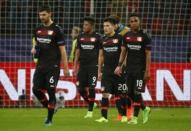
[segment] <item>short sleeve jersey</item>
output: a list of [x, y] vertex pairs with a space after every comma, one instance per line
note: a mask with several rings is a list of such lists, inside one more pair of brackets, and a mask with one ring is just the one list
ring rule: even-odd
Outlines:
[[128, 54], [127, 55], [127, 69], [130, 71], [144, 71], [146, 67], [146, 55], [145, 51], [147, 50], [151, 50], [151, 39], [145, 31], [141, 30], [139, 32], [135, 33], [131, 31], [126, 33], [123, 38], [123, 46], [125, 46], [127, 50]]
[[104, 36], [102, 42], [101, 46], [103, 50], [104, 62], [104, 69], [106, 72], [106, 70], [111, 72], [112, 73], [113, 73], [118, 64], [119, 59], [121, 50], [122, 40], [122, 36], [116, 33], [115, 34], [115, 35], [111, 37], [108, 36]]
[[80, 55], [79, 59], [80, 63], [80, 66], [97, 66], [98, 64], [98, 58], [99, 52], [101, 41], [101, 35], [95, 32], [94, 32], [90, 34], [88, 34], [83, 32], [78, 36], [77, 43], [77, 49], [81, 50], [80, 51]]
[[36, 43], [39, 48], [40, 51], [39, 58], [37, 65], [38, 66], [46, 67], [55, 66], [60, 66], [61, 57], [61, 53], [59, 49], [59, 46], [64, 46], [65, 44], [64, 36], [62, 28], [54, 23], [53, 23], [49, 26], [45, 26], [41, 25], [37, 28], [35, 30], [33, 34], [33, 38], [35, 39]]

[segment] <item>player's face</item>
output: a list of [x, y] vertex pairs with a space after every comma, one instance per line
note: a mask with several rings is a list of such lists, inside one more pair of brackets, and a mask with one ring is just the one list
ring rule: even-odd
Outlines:
[[72, 29], [71, 35], [73, 39], [76, 38], [77, 38], [78, 34], [78, 32], [74, 29]]
[[48, 23], [51, 17], [51, 13], [50, 13], [46, 11], [41, 11], [43, 12], [39, 12], [39, 17], [42, 23]]
[[115, 25], [111, 24], [113, 23], [108, 22], [104, 22], [104, 34], [106, 35], [110, 35], [114, 32], [115, 28]]
[[135, 16], [136, 17], [130, 17], [129, 24], [130, 24], [130, 28], [133, 30], [138, 30], [140, 26], [140, 19], [139, 18]]
[[83, 26], [83, 32], [87, 33], [91, 32], [93, 27], [92, 26], [88, 21], [84, 21]]

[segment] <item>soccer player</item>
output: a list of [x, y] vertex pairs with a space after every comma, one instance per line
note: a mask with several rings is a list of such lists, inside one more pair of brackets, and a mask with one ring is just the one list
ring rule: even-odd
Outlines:
[[[126, 26], [120, 22], [120, 17], [116, 15], [112, 15], [108, 17], [115, 20], [115, 32], [120, 35], [123, 36], [128, 32], [130, 31], [130, 28]], [[122, 117], [122, 113], [121, 115], [120, 113], [122, 109], [121, 110], [122, 105], [121, 107], [120, 97], [118, 96], [116, 96], [116, 106], [118, 110], [118, 114], [117, 119], [119, 121], [121, 121]], [[133, 108], [131, 104], [131, 100], [128, 96], [127, 99], [128, 102], [127, 115], [129, 121], [132, 117], [133, 115]], [[123, 66], [123, 69], [125, 69], [126, 65], [126, 61], [125, 60], [122, 66]], [[124, 75], [120, 76], [122, 77], [126, 76]], [[125, 82], [125, 77], [124, 80]]]
[[151, 40], [147, 33], [140, 28], [140, 19], [138, 15], [136, 14], [131, 14], [129, 18], [129, 22], [131, 31], [125, 34], [124, 37], [124, 42], [119, 61], [119, 66], [116, 68], [115, 73], [119, 76], [122, 72], [121, 66], [127, 54], [127, 62], [126, 60], [127, 66], [126, 72], [127, 74], [127, 78], [128, 94], [131, 98], [133, 100], [134, 110], [134, 114], [133, 118], [129, 121], [129, 124], [137, 124], [138, 122], [138, 116], [140, 108], [143, 110], [143, 123], [147, 123], [150, 111], [150, 108], [145, 106], [142, 98], [141, 93], [145, 91], [145, 84], [150, 77], [149, 69], [150, 65], [151, 57]]
[[77, 38], [80, 32], [80, 28], [75, 26], [72, 28], [71, 38], [72, 36], [72, 47], [69, 58], [69, 62], [72, 63], [74, 62], [75, 53], [77, 44]]
[[[115, 20], [110, 18], [105, 18], [104, 21], [104, 32], [105, 36], [103, 37], [102, 44], [102, 48], [99, 54], [99, 60], [98, 73], [98, 77], [100, 80], [102, 76], [101, 84], [102, 90], [101, 112], [102, 117], [101, 118], [96, 120], [98, 122], [108, 122], [107, 116], [109, 104], [109, 99], [108, 99], [110, 94], [116, 95], [121, 97], [121, 103], [123, 100], [126, 107], [125, 100], [124, 102], [125, 97], [123, 98], [125, 95], [127, 91], [127, 87], [123, 78], [116, 75], [114, 73], [115, 68], [118, 66], [118, 63], [120, 55], [122, 42], [122, 36], [116, 33], [115, 32]], [[126, 113], [126, 109], [125, 107], [121, 110], [120, 114], [124, 115], [123, 116], [121, 122], [126, 122], [127, 120]], [[103, 67], [103, 75], [102, 72], [102, 65]], [[121, 106], [123, 105], [122, 103]]]
[[[92, 118], [93, 116], [93, 110], [95, 98], [95, 87], [97, 82], [98, 64], [98, 56], [100, 48], [100, 41], [101, 37], [98, 33], [94, 32], [94, 25], [95, 21], [93, 17], [88, 16], [84, 18], [83, 25], [83, 31], [78, 37], [77, 42], [77, 46], [75, 59], [74, 64], [74, 75], [77, 75], [77, 82], [76, 84], [78, 88], [80, 94], [83, 98], [88, 104], [88, 111], [84, 118]], [[79, 70], [78, 67], [78, 63], [79, 65]]]
[[[60, 26], [59, 26], [52, 21], [51, 16], [51, 11], [49, 6], [42, 6], [39, 11], [39, 17], [42, 23], [39, 27], [35, 29], [33, 36], [33, 46], [31, 52], [34, 56], [34, 57], [38, 59], [33, 79], [33, 92], [34, 94], [38, 99], [44, 107], [48, 109], [48, 114], [45, 123], [46, 126], [50, 126], [52, 123], [56, 101], [55, 94], [56, 86], [59, 78], [60, 72], [60, 63], [61, 61], [64, 65], [64, 76], [68, 75], [68, 71], [67, 58], [65, 47], [65, 43], [63, 31]], [[47, 91], [49, 98], [48, 100], [43, 90], [45, 89]]]

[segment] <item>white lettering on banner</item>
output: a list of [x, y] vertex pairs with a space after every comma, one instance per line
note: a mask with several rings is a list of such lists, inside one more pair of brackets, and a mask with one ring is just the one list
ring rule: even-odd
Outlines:
[[[7, 75], [5, 71], [1, 69], [0, 72], [0, 81], [2, 85], [7, 93], [11, 100], [18, 100], [18, 96], [22, 94], [22, 90], [24, 89], [24, 91], [26, 86], [25, 83], [26, 85], [25, 70], [23, 69], [19, 69], [18, 72], [18, 80], [17, 82], [18, 88], [14, 87], [14, 86]], [[18, 89], [18, 93], [17, 91], [16, 89]]]
[[24, 94], [26, 91], [26, 87], [25, 89], [26, 85], [26, 77], [25, 79], [26, 75], [26, 70], [24, 69], [19, 69], [18, 72], [18, 79], [17, 83], [18, 89], [18, 96], [22, 95], [22, 90], [24, 90], [25, 91]]
[[157, 70], [156, 76], [157, 74], [156, 85], [156, 100], [159, 101], [163, 101], [164, 99], [164, 82], [166, 81], [169, 87], [176, 98], [177, 100], [182, 101], [189, 101], [191, 99], [190, 95], [191, 97], [191, 70], [184, 70], [183, 84], [183, 88], [181, 92], [181, 89], [178, 84], [174, 78], [172, 74], [169, 70]]
[[[164, 94], [165, 96], [164, 88], [166, 88], [164, 83], [166, 82], [172, 93], [178, 101], [190, 101], [191, 99], [191, 70], [183, 70], [183, 80], [183, 88], [180, 87], [174, 77], [172, 73], [168, 70], [156, 70], [156, 101], [164, 101]], [[18, 96], [22, 94], [22, 92], [23, 88], [26, 92], [26, 86], [28, 85], [26, 82], [26, 69], [18, 69], [16, 78], [17, 80], [17, 87], [12, 83], [9, 77], [16, 77], [14, 76], [8, 76], [5, 71], [6, 70], [0, 69], [0, 82], [2, 86], [5, 90], [10, 99], [15, 101], [18, 100]], [[65, 93], [65, 100], [74, 100], [77, 94], [77, 90], [74, 82], [68, 81], [59, 80], [58, 83], [57, 88], [60, 89], [66, 89], [68, 93]], [[142, 94], [144, 100], [149, 101], [151, 101], [155, 98], [152, 98], [150, 93], [147, 87], [146, 88], [145, 93]], [[34, 69], [30, 69], [30, 96], [32, 96], [32, 88], [33, 84], [32, 83], [34, 71]], [[101, 100], [102, 94], [100, 93], [96, 93], [96, 100]], [[97, 84], [96, 89], [100, 89], [101, 88], [101, 84], [98, 80]], [[61, 68], [61, 73], [59, 75], [64, 76], [63, 70]], [[71, 69], [70, 72], [72, 72]]]
[[[68, 93], [64, 93], [64, 96], [65, 100], [72, 100], [76, 97], [77, 91], [76, 85], [72, 82], [68, 81], [63, 81], [59, 80], [57, 86], [57, 88], [64, 89], [65, 89], [69, 92]], [[60, 71], [60, 76], [64, 76], [64, 72], [62, 68]]]
[[152, 101], [152, 98], [147, 87], [147, 84], [145, 87], [145, 91], [146, 92], [142, 93], [143, 100], [150, 101]]

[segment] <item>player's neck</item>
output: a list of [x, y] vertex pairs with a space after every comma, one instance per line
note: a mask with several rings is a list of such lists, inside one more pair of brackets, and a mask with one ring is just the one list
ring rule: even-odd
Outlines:
[[51, 19], [47, 22], [42, 24], [45, 26], [50, 26], [53, 22]]
[[136, 29], [131, 29], [132, 32], [135, 33], [139, 32], [140, 28]]
[[107, 35], [107, 36], [111, 37], [115, 35], [115, 34], [114, 30], [113, 32]]
[[92, 34], [93, 32], [93, 30], [91, 30], [85, 33], [89, 34]]

